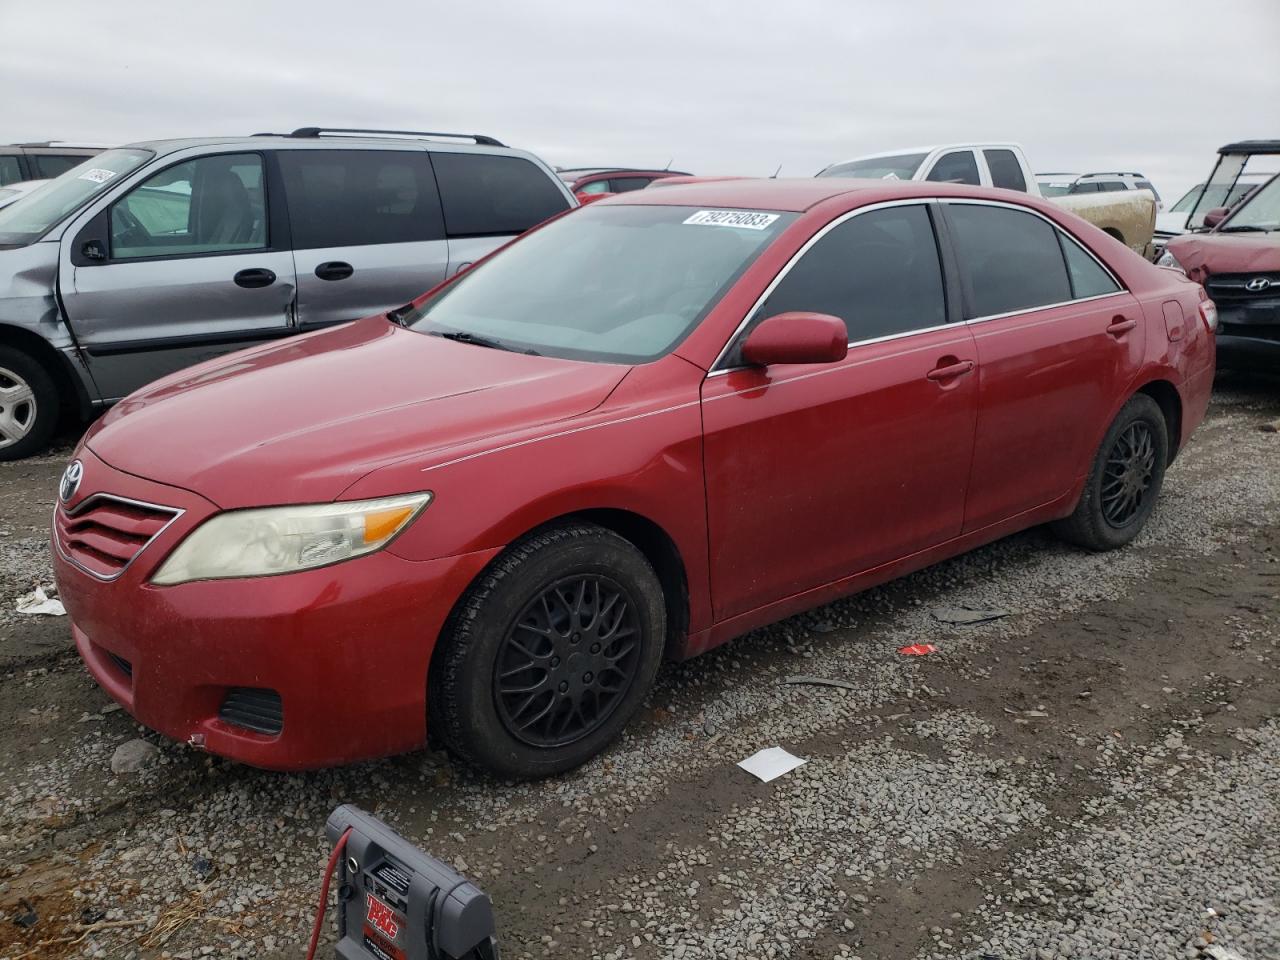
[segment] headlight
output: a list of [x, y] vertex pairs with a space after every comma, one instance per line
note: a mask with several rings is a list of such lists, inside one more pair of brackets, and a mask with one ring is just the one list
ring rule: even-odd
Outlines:
[[1170, 268], [1177, 270], [1185, 274], [1185, 270], [1173, 254], [1167, 248], [1157, 260], [1155, 265]]
[[430, 492], [362, 501], [230, 511], [216, 515], [187, 535], [151, 579], [154, 584], [169, 585], [196, 580], [264, 576], [313, 568], [348, 560], [380, 549], [406, 527], [433, 500]]

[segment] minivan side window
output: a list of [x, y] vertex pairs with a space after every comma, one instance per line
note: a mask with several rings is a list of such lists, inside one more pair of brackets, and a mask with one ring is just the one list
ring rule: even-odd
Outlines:
[[1027, 188], [1026, 181], [1022, 171], [1021, 165], [1013, 151], [1005, 149], [991, 149], [983, 151], [992, 179], [993, 186], [1025, 192]]
[[947, 317], [938, 249], [928, 211], [923, 205], [905, 205], [875, 210], [851, 217], [822, 236], [791, 268], [754, 316], [757, 321], [783, 312], [802, 311], [833, 315], [845, 321], [850, 343], [944, 325]]
[[1003, 207], [952, 202], [946, 205], [953, 241], [969, 300], [967, 317], [986, 317], [1070, 301], [1072, 293], [1063, 254], [1056, 237], [1057, 229], [1033, 214]]
[[278, 155], [284, 180], [294, 249], [307, 249], [442, 240], [444, 235], [437, 188], [429, 155], [424, 151], [344, 150], [298, 150], [281, 150]]
[[29, 154], [28, 159], [33, 168], [34, 175], [33, 179], [52, 179], [81, 164], [88, 158], [84, 156], [72, 155]]
[[969, 149], [949, 153], [940, 158], [927, 176], [927, 181], [968, 184], [977, 186], [981, 184], [980, 176], [974, 155]]
[[1118, 292], [1120, 288], [1108, 272], [1074, 240], [1061, 231], [1057, 231], [1060, 245], [1065, 258], [1070, 281], [1073, 298], [1079, 299], [1105, 295]]
[[112, 206], [110, 216], [110, 245], [112, 259], [213, 254], [262, 249], [267, 246], [267, 229], [262, 157], [257, 154], [218, 154], [187, 161], [167, 168], [143, 181]]
[[447, 234], [451, 237], [517, 235], [570, 207], [569, 201], [556, 187], [549, 176], [532, 163], [520, 157], [469, 153], [433, 152], [432, 157], [440, 190]]
[[22, 181], [23, 179], [21, 168], [18, 157], [14, 156], [6, 155], [0, 157], [0, 186], [4, 186], [11, 183]]

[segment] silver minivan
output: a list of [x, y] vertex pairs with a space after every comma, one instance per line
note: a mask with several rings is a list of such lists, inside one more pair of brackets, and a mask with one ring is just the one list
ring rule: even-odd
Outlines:
[[540, 159], [485, 136], [304, 128], [287, 135], [147, 142], [104, 151], [0, 211], [0, 460], [15, 460], [43, 449], [64, 413], [85, 416], [167, 373], [245, 346], [342, 323], [399, 306], [531, 227], [577, 203], [560, 179]]

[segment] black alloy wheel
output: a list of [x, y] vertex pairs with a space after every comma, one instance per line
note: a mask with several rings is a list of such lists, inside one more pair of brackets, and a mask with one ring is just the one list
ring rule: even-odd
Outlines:
[[1103, 517], [1110, 526], [1119, 529], [1131, 523], [1141, 514], [1155, 474], [1156, 444], [1150, 424], [1141, 419], [1128, 425], [1118, 436], [1109, 453], [1104, 467], [1100, 498]]

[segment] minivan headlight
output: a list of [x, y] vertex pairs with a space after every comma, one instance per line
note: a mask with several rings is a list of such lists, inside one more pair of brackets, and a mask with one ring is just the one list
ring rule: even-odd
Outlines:
[[170, 585], [196, 580], [266, 576], [333, 564], [376, 551], [388, 543], [431, 503], [431, 492], [361, 501], [237, 510], [217, 514], [190, 533], [167, 558], [151, 579], [153, 584]]

